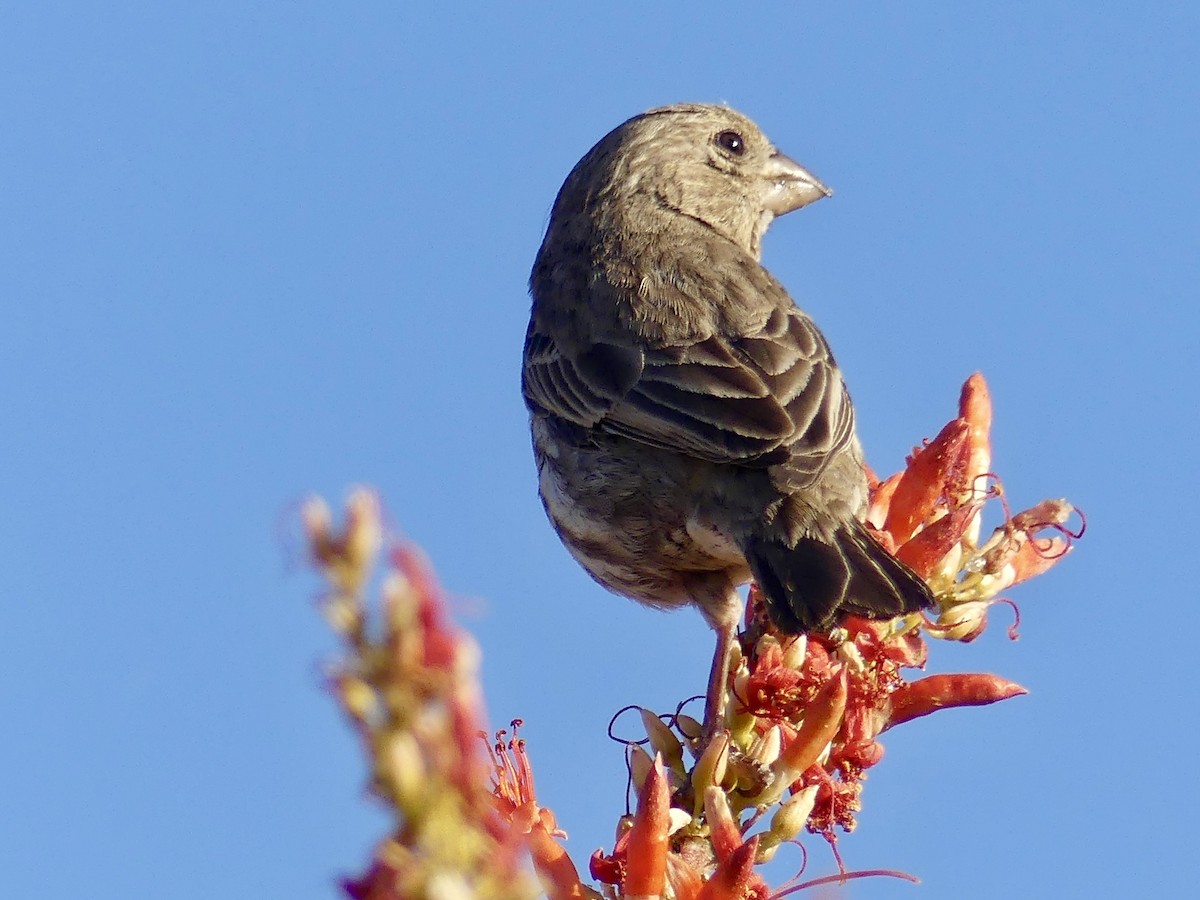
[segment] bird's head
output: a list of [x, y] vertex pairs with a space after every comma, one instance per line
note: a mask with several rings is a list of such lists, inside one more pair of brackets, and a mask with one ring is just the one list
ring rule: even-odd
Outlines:
[[[679, 104], [654, 109], [628, 120], [603, 138], [577, 165], [565, 183], [555, 208], [556, 219], [583, 212], [599, 225], [629, 228], [642, 224], [631, 219], [657, 207], [704, 223], [758, 258], [763, 234], [773, 219], [831, 194], [830, 190], [802, 166], [778, 151], [753, 121], [729, 107], [701, 104]], [[653, 227], [654, 215], [646, 223]]]

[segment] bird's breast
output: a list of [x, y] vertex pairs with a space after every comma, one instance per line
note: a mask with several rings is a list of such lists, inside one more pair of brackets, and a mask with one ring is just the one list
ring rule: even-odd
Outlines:
[[539, 475], [539, 489], [546, 513], [568, 551], [598, 582], [613, 591], [652, 606], [666, 608], [687, 604], [693, 600], [685, 584], [696, 573], [728, 572], [732, 585], [749, 580], [749, 569], [735, 545], [714, 528], [697, 520], [696, 513], [702, 502], [696, 468], [708, 464], [608, 435], [592, 435], [586, 443], [572, 440], [573, 432], [558, 428], [552, 416], [534, 415], [532, 421], [533, 442]]

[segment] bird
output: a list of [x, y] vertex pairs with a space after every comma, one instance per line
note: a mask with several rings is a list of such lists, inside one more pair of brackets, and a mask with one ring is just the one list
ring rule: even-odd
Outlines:
[[705, 733], [721, 727], [730, 658], [743, 608], [738, 588], [753, 579], [763, 595], [767, 617], [782, 634], [825, 633], [847, 614], [888, 619], [933, 605], [926, 583], [880, 544], [864, 524], [869, 489], [850, 394], [824, 336], [761, 262], [762, 238], [772, 220], [832, 194], [813, 174], [778, 150], [750, 118], [724, 105], [682, 103], [649, 110], [614, 128], [578, 161], [559, 190], [530, 276], [531, 314], [523, 350], [522, 391], [529, 414], [540, 496], [548, 518], [572, 557], [603, 587], [654, 608], [697, 607], [717, 636], [706, 696]]

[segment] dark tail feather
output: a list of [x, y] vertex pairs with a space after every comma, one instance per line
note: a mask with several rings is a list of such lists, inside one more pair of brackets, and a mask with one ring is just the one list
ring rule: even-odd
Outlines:
[[794, 547], [759, 536], [750, 536], [744, 549], [755, 579], [766, 598], [768, 615], [777, 628], [786, 633], [807, 633], [824, 631], [836, 624], [840, 616], [847, 613], [877, 619], [907, 614], [932, 605], [934, 598], [924, 581], [878, 543], [861, 523], [851, 522], [836, 533], [832, 542], [803, 537]]

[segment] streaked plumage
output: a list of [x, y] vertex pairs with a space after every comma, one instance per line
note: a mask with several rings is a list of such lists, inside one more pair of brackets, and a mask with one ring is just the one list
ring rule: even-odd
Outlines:
[[753, 122], [727, 107], [688, 104], [657, 109], [631, 119], [606, 136], [576, 165], [560, 191], [531, 276], [533, 308], [524, 351], [523, 391], [529, 409], [543, 501], [550, 519], [571, 553], [603, 586], [658, 608], [696, 603], [719, 633], [730, 634], [741, 606], [733, 589], [753, 576], [766, 595], [769, 615], [780, 630], [795, 633], [827, 629], [846, 611], [880, 618], [910, 612], [932, 602], [925, 584], [877, 544], [860, 522], [868, 497], [851, 401], [823, 335], [759, 262], [762, 235], [772, 219], [829, 193], [813, 176], [777, 152]]

